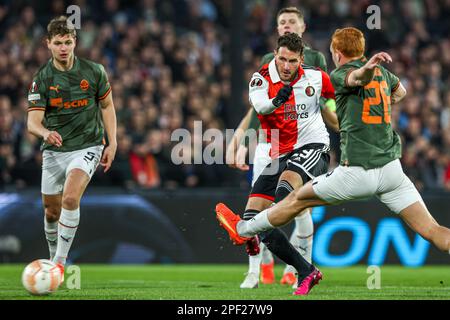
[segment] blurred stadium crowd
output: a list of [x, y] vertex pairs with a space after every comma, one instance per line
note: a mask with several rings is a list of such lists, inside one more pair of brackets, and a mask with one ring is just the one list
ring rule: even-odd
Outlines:
[[[0, 5], [0, 187], [20, 188], [40, 185], [41, 155], [37, 139], [27, 133], [25, 124], [27, 105], [26, 92], [35, 71], [51, 57], [45, 45], [45, 28], [50, 19], [64, 13], [70, 4], [80, 5], [82, 12], [81, 29], [78, 33], [77, 55], [104, 64], [109, 75], [118, 117], [118, 151], [111, 172], [105, 175], [99, 169], [92, 185], [113, 185], [129, 187], [160, 188], [226, 186], [246, 186], [246, 175], [222, 165], [173, 165], [170, 156], [174, 142], [170, 141], [172, 130], [183, 127], [193, 132], [194, 121], [201, 120], [203, 129], [216, 128], [235, 128], [238, 123], [230, 123], [228, 115], [233, 109], [230, 100], [231, 95], [230, 26], [232, 22], [230, 0], [153, 0], [121, 1], [117, 0], [93, 1], [44, 1], [3, 0]], [[283, 6], [297, 6], [304, 11], [307, 28], [304, 38], [310, 46], [323, 52], [328, 60], [328, 72], [334, 69], [329, 54], [329, 40], [336, 27], [357, 26], [367, 35], [367, 56], [375, 50], [387, 50], [395, 61], [387, 67], [398, 75], [408, 90], [407, 98], [393, 108], [393, 120], [404, 141], [403, 167], [420, 190], [450, 190], [450, 30], [450, 0], [362, 1], [309, 0], [305, 1], [252, 0], [245, 2], [246, 26], [243, 81], [245, 89], [250, 75], [258, 69], [261, 56], [272, 50], [276, 42], [275, 21], [277, 11]], [[376, 3], [381, 7], [382, 30], [368, 30], [366, 26], [366, 7]], [[249, 107], [245, 95], [242, 101]]]

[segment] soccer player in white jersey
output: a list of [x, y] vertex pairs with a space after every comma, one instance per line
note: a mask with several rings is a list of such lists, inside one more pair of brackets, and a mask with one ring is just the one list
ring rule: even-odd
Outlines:
[[[259, 249], [255, 241], [249, 241], [246, 246], [249, 257], [249, 270], [240, 288], [256, 288], [260, 281], [264, 284], [270, 284], [275, 281], [273, 256], [263, 243], [259, 243]], [[227, 150], [227, 157], [232, 158], [235, 154], [235, 160], [230, 166], [246, 171], [250, 168], [245, 162], [248, 150], [242, 137], [243, 130], [250, 129], [257, 130], [260, 126], [256, 111], [252, 108], [241, 122]], [[309, 263], [312, 259], [312, 249], [314, 228], [310, 209], [306, 209], [306, 213], [295, 218], [295, 226], [290, 238], [292, 244]], [[306, 28], [303, 13], [295, 7], [281, 8], [277, 15], [277, 31], [280, 36], [289, 33], [296, 33], [301, 37]], [[272, 161], [269, 155], [270, 145], [262, 133], [259, 137], [254, 156], [253, 167], [252, 188], [265, 167]], [[302, 63], [309, 66], [318, 67], [325, 71], [327, 70], [326, 60], [323, 54], [305, 45]], [[338, 125], [334, 116], [335, 104], [334, 99], [323, 99], [322, 104], [323, 108], [322, 114], [326, 123], [331, 129], [338, 131]], [[262, 211], [271, 204], [267, 200], [274, 200], [274, 196], [262, 198], [257, 194], [250, 200], [252, 209]], [[280, 283], [296, 286], [297, 282], [294, 268], [287, 264]], [[261, 66], [270, 62], [275, 57], [273, 52], [265, 55], [262, 59]], [[253, 212], [249, 212], [244, 218], [251, 218]], [[242, 143], [237, 147], [236, 146], [241, 139]]]
[[[262, 129], [266, 131], [267, 140], [272, 144], [270, 153], [273, 160], [259, 177], [252, 189], [250, 198], [245, 214], [253, 213], [254, 216], [258, 214], [258, 210], [252, 210], [251, 203], [252, 195], [258, 195], [258, 198], [266, 198], [268, 202], [277, 202], [313, 178], [327, 171], [329, 160], [329, 136], [323, 120], [319, 101], [321, 97], [328, 98], [334, 98], [334, 90], [328, 75], [322, 70], [301, 65], [303, 50], [303, 43], [300, 37], [293, 32], [279, 37], [274, 59], [254, 74], [249, 84], [250, 102], [257, 112], [261, 123]], [[276, 255], [285, 262], [297, 270], [299, 284], [317, 269], [304, 259], [292, 245], [281, 230], [273, 229], [266, 233], [259, 234], [263, 243]], [[215, 208], [220, 221], [223, 212], [229, 210], [223, 205], [219, 205]]]

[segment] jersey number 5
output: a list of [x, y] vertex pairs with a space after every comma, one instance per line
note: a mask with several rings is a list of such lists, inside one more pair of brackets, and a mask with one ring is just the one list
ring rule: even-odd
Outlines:
[[370, 111], [371, 107], [378, 107], [382, 104], [384, 112], [384, 122], [388, 124], [391, 122], [391, 117], [389, 113], [389, 107], [391, 103], [390, 96], [386, 95], [385, 89], [389, 88], [388, 87], [387, 82], [384, 80], [380, 82], [373, 80], [363, 88], [367, 90], [373, 89], [375, 93], [375, 97], [369, 97], [364, 100], [362, 115], [362, 121], [367, 124], [381, 124], [383, 120], [383, 116], [374, 115], [370, 115]]
[[83, 159], [88, 163], [89, 162], [93, 160], [95, 156], [95, 153], [88, 151], [86, 155], [85, 155]]

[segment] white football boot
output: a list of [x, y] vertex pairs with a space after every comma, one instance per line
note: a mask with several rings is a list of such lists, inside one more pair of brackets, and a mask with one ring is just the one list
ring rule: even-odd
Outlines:
[[250, 273], [247, 273], [245, 278], [243, 282], [241, 283], [240, 288], [245, 289], [251, 289], [258, 288], [259, 282], [259, 275], [253, 272], [248, 272]]

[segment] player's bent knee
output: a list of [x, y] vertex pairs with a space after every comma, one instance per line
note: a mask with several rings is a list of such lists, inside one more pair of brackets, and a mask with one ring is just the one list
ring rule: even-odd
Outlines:
[[313, 188], [312, 183], [311, 181], [310, 181], [299, 189], [294, 192], [295, 200], [298, 205], [300, 210], [297, 212], [300, 212], [308, 208], [310, 208], [319, 205], [326, 205], [330, 204], [318, 197]]
[[45, 196], [44, 195], [43, 200], [44, 211], [47, 222], [57, 222], [59, 219], [61, 211], [61, 198], [58, 196]]
[[52, 223], [52, 222], [56, 222], [59, 220], [60, 214], [60, 208], [50, 207], [45, 207], [45, 215], [47, 222]]
[[292, 185], [287, 181], [285, 180], [283, 180], [278, 183], [278, 185], [276, 191], [275, 199], [275, 203], [277, 203], [281, 201], [289, 195], [294, 189]]
[[264, 198], [256, 197], [250, 197], [248, 201], [245, 210], [248, 211], [246, 210], [251, 210], [260, 212], [268, 208], [269, 208], [272, 203], [273, 202], [269, 200]]
[[297, 210], [296, 213], [296, 216], [300, 213], [309, 207], [305, 204], [305, 200], [304, 195], [301, 191], [302, 190], [297, 190], [293, 192], [287, 197], [293, 207], [294, 205]]
[[64, 197], [63, 195], [62, 205], [65, 209], [72, 210], [76, 210], [79, 206], [79, 200], [76, 196], [70, 195], [65, 195]]
[[255, 217], [255, 216], [261, 212], [262, 211], [258, 210], [248, 209], [249, 210], [245, 210], [243, 217], [243, 220], [250, 220]]

